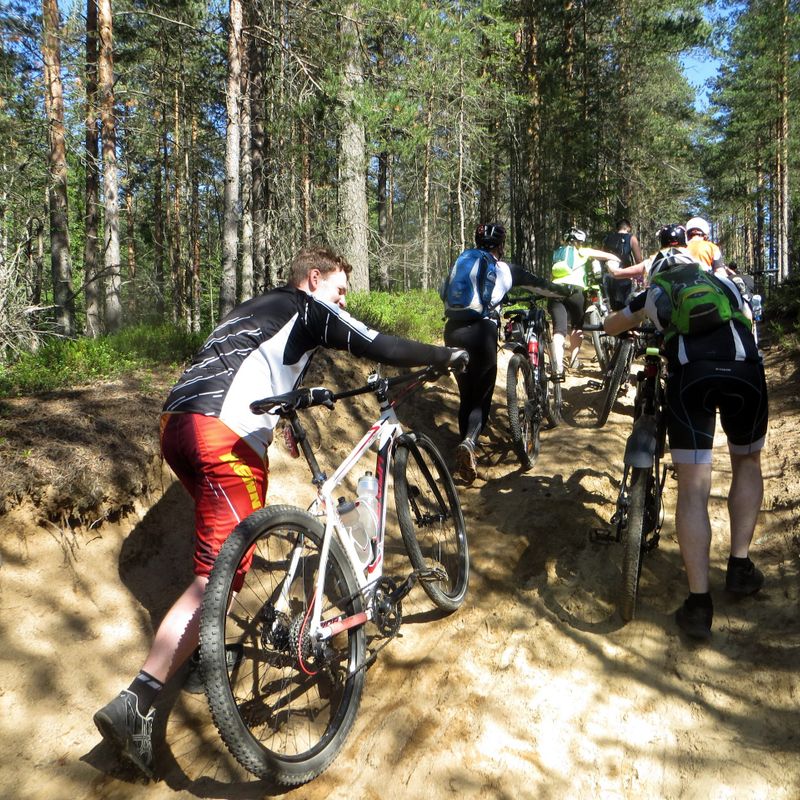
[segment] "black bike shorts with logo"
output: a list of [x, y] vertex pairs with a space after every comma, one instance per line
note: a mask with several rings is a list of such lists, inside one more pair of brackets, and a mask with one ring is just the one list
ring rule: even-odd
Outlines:
[[712, 452], [717, 411], [723, 429], [727, 436], [729, 451], [734, 454], [747, 454], [759, 451], [763, 448], [768, 425], [768, 408], [767, 387], [762, 362], [730, 362], [696, 361], [679, 367], [669, 375], [667, 383], [667, 429], [673, 463], [711, 464]]

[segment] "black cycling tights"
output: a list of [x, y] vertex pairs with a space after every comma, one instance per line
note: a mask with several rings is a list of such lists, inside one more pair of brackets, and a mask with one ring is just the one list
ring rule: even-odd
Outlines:
[[469, 354], [469, 363], [465, 372], [456, 377], [460, 394], [460, 403], [458, 419], [460, 438], [468, 438], [476, 442], [488, 419], [497, 372], [497, 324], [490, 319], [485, 318], [472, 322], [458, 322], [450, 320], [445, 324], [444, 341], [447, 346], [465, 349]]

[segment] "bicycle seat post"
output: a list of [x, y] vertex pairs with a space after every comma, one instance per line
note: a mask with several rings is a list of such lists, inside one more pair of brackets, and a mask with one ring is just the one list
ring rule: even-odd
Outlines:
[[296, 410], [293, 410], [286, 415], [287, 421], [291, 427], [292, 433], [297, 443], [300, 447], [312, 473], [312, 483], [319, 488], [327, 480], [327, 476], [325, 472], [321, 470], [306, 433], [300, 421], [299, 416]]

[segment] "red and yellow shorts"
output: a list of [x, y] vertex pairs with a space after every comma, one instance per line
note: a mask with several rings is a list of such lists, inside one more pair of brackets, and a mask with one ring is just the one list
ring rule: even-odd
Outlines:
[[[161, 421], [161, 450], [165, 459], [195, 501], [195, 519], [196, 533], [194, 557], [194, 574], [207, 577], [223, 544], [236, 525], [254, 511], [264, 506], [268, 481], [268, 460], [260, 456], [239, 436], [217, 418], [193, 413], [162, 414]], [[237, 576], [235, 589], [240, 588], [246, 567]]]

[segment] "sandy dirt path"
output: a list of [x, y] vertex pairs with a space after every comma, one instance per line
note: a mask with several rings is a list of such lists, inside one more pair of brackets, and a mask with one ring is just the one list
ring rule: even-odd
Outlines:
[[[671, 616], [686, 592], [671, 516], [675, 480], [667, 483], [668, 516], [661, 547], [645, 559], [637, 619], [623, 627], [614, 609], [622, 551], [589, 540], [589, 530], [608, 525], [621, 471], [622, 448], [630, 425], [630, 397], [618, 404], [604, 430], [590, 428], [591, 365], [566, 382], [566, 422], [543, 435], [542, 454], [532, 470], [521, 472], [508, 449], [501, 367], [493, 425], [481, 454], [482, 478], [460, 492], [468, 524], [472, 563], [470, 592], [463, 608], [448, 618], [431, 619], [431, 606], [419, 588], [405, 601], [403, 635], [389, 645], [369, 671], [362, 705], [351, 736], [329, 771], [307, 786], [284, 793], [247, 775], [223, 749], [203, 699], [169, 686], [161, 699], [156, 768], [161, 780], [146, 786], [120, 771], [91, 723], [92, 713], [131, 680], [141, 663], [154, 627], [187, 579], [192, 510], [184, 491], [165, 475], [163, 488], [123, 520], [89, 529], [37, 523], [35, 509], [22, 505], [0, 518], [0, 796], [20, 800], [73, 797], [103, 800], [290, 797], [306, 800], [388, 798], [672, 798], [796, 800], [800, 795], [800, 618], [798, 611], [800, 549], [797, 372], [789, 362], [770, 366], [773, 421], [764, 463], [768, 486], [752, 553], [768, 580], [757, 597], [736, 603], [722, 592], [727, 551], [725, 450], [718, 449], [712, 505], [714, 634], [710, 645], [696, 646], [680, 637]], [[422, 394], [410, 415], [449, 452], [456, 442], [450, 426], [457, 398], [452, 381]], [[317, 417], [316, 441], [335, 442], [332, 457], [341, 456], [374, 408], [360, 406]], [[270, 500], [297, 502], [309, 496], [303, 466], [275, 452]]]

